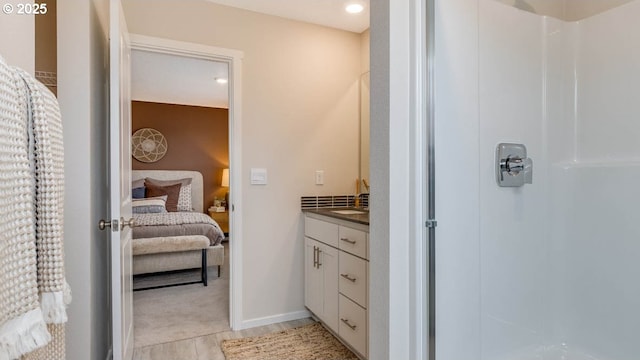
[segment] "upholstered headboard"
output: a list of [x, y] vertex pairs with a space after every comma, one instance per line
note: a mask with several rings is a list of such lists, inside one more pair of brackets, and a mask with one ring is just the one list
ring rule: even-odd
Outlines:
[[200, 212], [204, 212], [203, 185], [203, 177], [201, 173], [197, 171], [179, 170], [132, 170], [132, 181], [147, 178], [147, 177], [159, 180], [175, 180], [187, 178], [192, 178], [192, 183], [191, 187], [192, 195], [192, 205], [195, 211]]

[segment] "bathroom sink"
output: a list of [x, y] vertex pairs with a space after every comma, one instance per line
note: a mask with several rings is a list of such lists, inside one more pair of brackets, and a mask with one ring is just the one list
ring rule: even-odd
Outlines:
[[343, 215], [354, 215], [365, 214], [368, 212], [357, 210], [346, 209], [344, 210], [331, 210], [331, 212]]

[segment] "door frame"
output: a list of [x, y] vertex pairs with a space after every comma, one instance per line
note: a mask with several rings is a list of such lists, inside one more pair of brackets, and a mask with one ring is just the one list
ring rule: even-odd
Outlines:
[[241, 181], [242, 175], [241, 157], [242, 143], [241, 89], [242, 83], [242, 61], [244, 55], [242, 51], [148, 36], [136, 34], [130, 34], [130, 40], [131, 50], [139, 50], [226, 63], [229, 68], [229, 150], [230, 186], [229, 201], [230, 205], [229, 218], [230, 279], [229, 292], [229, 317], [231, 330], [239, 330], [243, 321], [242, 306], [242, 216], [242, 185]]

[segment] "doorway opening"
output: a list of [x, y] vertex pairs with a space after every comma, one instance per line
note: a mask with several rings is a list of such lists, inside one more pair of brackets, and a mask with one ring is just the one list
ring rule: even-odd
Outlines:
[[[133, 83], [136, 78], [136, 71], [144, 72], [150, 69], [148, 62], [150, 58], [163, 59], [167, 67], [160, 75], [152, 76], [144, 86], [150, 92], [137, 97], [136, 84], [132, 87], [133, 132], [139, 128], [154, 128], [154, 120], [161, 120], [163, 129], [167, 148], [165, 163], [156, 167], [148, 163], [134, 161], [134, 169], [145, 171], [152, 168], [194, 170], [202, 174], [202, 200], [196, 212], [203, 212], [213, 219], [225, 235], [222, 245], [225, 249], [221, 277], [217, 279], [215, 266], [210, 266], [208, 286], [190, 285], [193, 290], [206, 293], [188, 295], [195, 296], [193, 300], [183, 300], [185, 287], [174, 287], [166, 290], [178, 296], [169, 297], [167, 301], [188, 302], [187, 306], [196, 308], [193, 318], [184, 321], [198, 320], [197, 311], [216, 317], [215, 323], [206, 319], [206, 323], [189, 329], [197, 333], [184, 336], [199, 335], [237, 328], [241, 301], [241, 219], [236, 210], [241, 205], [240, 177], [240, 82], [242, 53], [238, 51], [136, 35], [131, 34], [131, 39]], [[172, 99], [162, 97], [159, 83], [175, 87], [176, 98]], [[191, 73], [190, 79], [199, 74], [198, 85], [191, 81], [179, 78], [183, 71]], [[138, 299], [153, 296], [142, 291]], [[136, 338], [136, 346], [149, 344], [142, 339], [141, 345]], [[137, 124], [136, 113], [144, 114]], [[176, 339], [163, 339], [160, 335], [159, 341], [171, 341]], [[170, 134], [180, 134], [170, 141]], [[141, 316], [145, 316], [144, 312], [137, 311]], [[138, 316], [134, 310], [134, 319]]]

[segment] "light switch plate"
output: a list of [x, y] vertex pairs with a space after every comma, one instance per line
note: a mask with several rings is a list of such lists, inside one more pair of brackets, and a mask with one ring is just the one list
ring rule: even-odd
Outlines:
[[266, 185], [268, 181], [267, 176], [267, 169], [263, 168], [251, 168], [251, 176], [250, 180], [252, 185]]
[[316, 170], [315, 175], [315, 184], [318, 185], [323, 185], [324, 183], [324, 171], [322, 170]]

